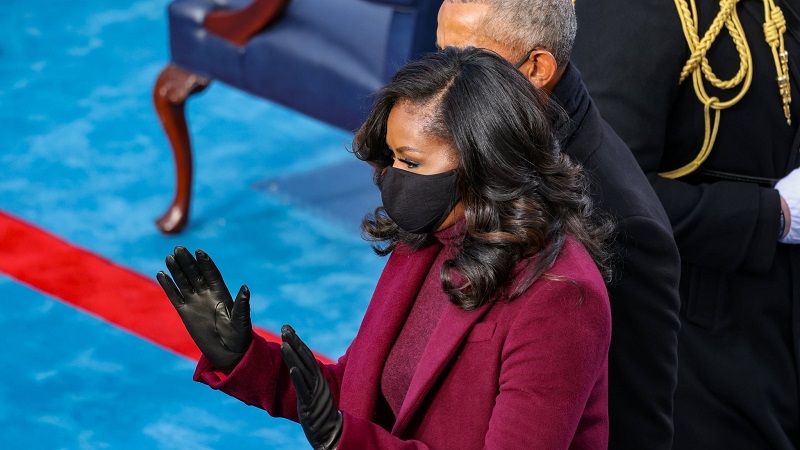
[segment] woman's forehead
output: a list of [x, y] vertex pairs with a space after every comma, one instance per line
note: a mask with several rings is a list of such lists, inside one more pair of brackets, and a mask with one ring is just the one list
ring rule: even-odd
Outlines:
[[451, 157], [455, 155], [455, 150], [450, 142], [432, 131], [431, 122], [435, 120], [433, 112], [431, 108], [408, 101], [401, 101], [396, 103], [390, 112], [387, 122], [387, 133], [386, 137], [387, 145], [396, 151], [412, 152], [430, 154], [443, 152]]

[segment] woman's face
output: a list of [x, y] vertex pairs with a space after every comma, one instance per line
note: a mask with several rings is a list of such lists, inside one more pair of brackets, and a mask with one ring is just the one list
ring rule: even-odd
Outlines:
[[[429, 114], [424, 107], [414, 105], [407, 101], [401, 100], [395, 104], [388, 117], [387, 124], [386, 142], [394, 157], [393, 167], [422, 175], [431, 175], [446, 172], [458, 167], [458, 161], [455, 149], [449, 142], [433, 135], [428, 132], [426, 126], [429, 120]], [[463, 216], [463, 209], [460, 201], [453, 209], [437, 231], [444, 229], [452, 225]]]
[[441, 173], [454, 169], [458, 166], [456, 152], [450, 143], [429, 133], [425, 126], [429, 119], [429, 113], [425, 111], [426, 107], [413, 106], [410, 102], [401, 100], [391, 109], [387, 122], [386, 143], [394, 155], [393, 168], [405, 170], [424, 175], [429, 175]]

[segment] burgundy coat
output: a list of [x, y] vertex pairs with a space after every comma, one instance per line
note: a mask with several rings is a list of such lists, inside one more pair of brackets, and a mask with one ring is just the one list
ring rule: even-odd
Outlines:
[[[391, 410], [381, 395], [380, 380], [385, 361], [432, 263], [442, 248], [439, 244], [414, 252], [400, 245], [388, 260], [358, 333], [346, 353], [335, 365], [321, 365], [345, 421], [338, 449], [544, 449], [606, 449], [608, 440], [607, 365], [611, 331], [610, 307], [604, 282], [584, 247], [570, 238], [547, 277], [540, 277], [523, 295], [512, 302], [497, 302], [469, 312], [448, 304], [422, 356], [397, 420], [392, 420]], [[275, 416], [297, 420], [295, 394], [278, 346], [255, 335], [247, 354], [225, 380], [202, 357], [194, 378]]]

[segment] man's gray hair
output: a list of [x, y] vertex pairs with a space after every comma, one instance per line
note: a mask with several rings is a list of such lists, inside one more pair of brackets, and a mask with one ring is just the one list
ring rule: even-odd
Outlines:
[[489, 12], [484, 19], [483, 26], [487, 37], [507, 45], [518, 58], [522, 58], [527, 52], [537, 47], [543, 48], [553, 54], [560, 69], [569, 62], [577, 28], [573, 0], [444, 0], [451, 3], [476, 3], [489, 5]]

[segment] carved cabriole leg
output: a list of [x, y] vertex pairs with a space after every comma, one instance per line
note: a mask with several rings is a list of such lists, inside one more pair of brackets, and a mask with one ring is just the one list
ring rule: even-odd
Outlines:
[[158, 77], [153, 92], [153, 99], [157, 113], [173, 150], [176, 166], [176, 194], [168, 210], [155, 222], [163, 233], [177, 233], [185, 226], [188, 220], [191, 194], [192, 176], [192, 161], [191, 146], [185, 116], [185, 101], [190, 95], [200, 92], [208, 86], [210, 80], [182, 69], [171, 63], [162, 70]]

